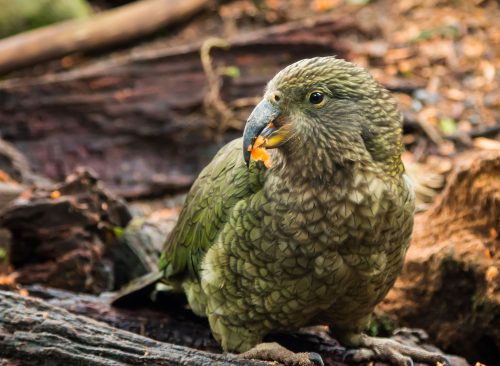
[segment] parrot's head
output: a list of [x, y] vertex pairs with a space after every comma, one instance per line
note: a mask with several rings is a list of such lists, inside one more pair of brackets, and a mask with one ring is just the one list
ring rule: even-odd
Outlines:
[[401, 169], [400, 155], [402, 150], [401, 133], [401, 115], [395, 102], [388, 91], [384, 88], [364, 69], [346, 61], [332, 57], [317, 57], [296, 62], [279, 72], [268, 84], [263, 98], [250, 115], [245, 127], [243, 139], [243, 153], [247, 164], [250, 158], [250, 150], [257, 137], [261, 136], [266, 149], [278, 149], [279, 160], [286, 164], [297, 164], [304, 167], [316, 167], [323, 170], [352, 162], [379, 161], [391, 174]]

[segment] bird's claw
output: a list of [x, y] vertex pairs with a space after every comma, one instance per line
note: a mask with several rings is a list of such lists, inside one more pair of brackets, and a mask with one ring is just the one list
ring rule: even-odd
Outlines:
[[[346, 363], [350, 363], [371, 362], [369, 361], [384, 359], [384, 357], [378, 356], [377, 353], [369, 349], [348, 349], [342, 356], [342, 361]], [[412, 359], [408, 357], [402, 356], [401, 360], [398, 364], [398, 366], [414, 366], [414, 363]]]
[[309, 360], [315, 364], [317, 366], [324, 366], [324, 363], [322, 358], [318, 353], [314, 352], [309, 352], [308, 354]]
[[251, 359], [256, 359], [266, 361], [274, 361], [287, 366], [325, 366], [322, 358], [319, 354], [314, 352], [306, 353], [295, 353], [278, 344], [279, 343], [261, 343], [248, 351], [239, 355], [240, 358]]
[[424, 350], [419, 347], [409, 346], [389, 339], [370, 337], [364, 336], [359, 348], [354, 348], [346, 350], [342, 356], [342, 360], [347, 363], [354, 362], [368, 362], [377, 360], [389, 362], [394, 365], [401, 366], [414, 366], [414, 361], [425, 363], [435, 366], [439, 363], [444, 366], [452, 366], [451, 362], [443, 355], [436, 353]]
[[330, 350], [327, 352], [337, 358], [341, 358], [343, 359], [348, 351], [346, 348], [339, 345], [334, 347]]
[[342, 357], [342, 361], [346, 363], [353, 362], [357, 361], [354, 359], [356, 355], [360, 350], [358, 349], [346, 349], [346, 351], [341, 355]]

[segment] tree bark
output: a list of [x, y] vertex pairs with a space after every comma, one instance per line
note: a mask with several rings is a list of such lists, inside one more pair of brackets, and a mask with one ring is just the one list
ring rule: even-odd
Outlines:
[[88, 317], [107, 324], [113, 327], [138, 334], [155, 340], [218, 353], [222, 351], [219, 345], [212, 336], [207, 320], [194, 315], [190, 310], [186, 309], [186, 298], [182, 295], [175, 296], [171, 294], [167, 297], [161, 297], [155, 302], [149, 300], [149, 295], [144, 296], [142, 303], [135, 306], [130, 302], [127, 309], [109, 305], [111, 293], [104, 294], [100, 296], [73, 293], [69, 291], [51, 288], [37, 285], [23, 287], [31, 296], [42, 299], [52, 306], [64, 309], [74, 314]]
[[[127, 269], [120, 273], [116, 271], [119, 267], [120, 261], [114, 259], [114, 254], [127, 248], [113, 245], [117, 235], [128, 223], [131, 217], [124, 201], [105, 189], [100, 182], [90, 171], [79, 170], [74, 174], [70, 175], [64, 183], [43, 187], [36, 187], [24, 192], [22, 197], [4, 209], [0, 217], [0, 225], [10, 231], [12, 239], [10, 254], [10, 263], [17, 272], [17, 282], [25, 284], [41, 283], [52, 286], [93, 293], [112, 290], [130, 280], [132, 276], [146, 273], [149, 269], [134, 261], [135, 257], [120, 255], [121, 261], [127, 261]], [[137, 273], [131, 270], [138, 266]]]
[[[109, 305], [109, 295], [96, 296], [75, 294], [71, 292], [37, 286], [27, 286], [30, 298], [0, 290], [0, 365], [15, 365], [19, 361], [24, 365], [72, 365], [116, 365], [124, 363], [130, 365], [226, 365], [261, 366], [270, 364], [261, 362], [238, 360], [233, 357], [203, 352], [208, 351], [220, 353], [221, 349], [212, 336], [206, 319], [198, 317], [184, 307], [182, 300], [173, 305], [171, 296], [159, 302], [163, 309], [150, 308], [120, 309]], [[345, 366], [340, 353], [344, 350], [337, 341], [326, 334], [326, 329], [313, 329], [301, 331], [271, 334], [265, 341], [275, 341], [296, 352], [316, 352], [322, 355], [325, 366]], [[401, 342], [420, 346], [431, 351], [439, 351], [433, 346], [428, 344], [423, 331], [407, 329], [402, 329], [393, 337]], [[459, 357], [447, 355], [453, 366], [468, 366], [467, 362]], [[30, 344], [22, 347], [15, 348], [24, 343]]]
[[190, 365], [197, 366], [216, 365], [267, 366], [264, 362], [237, 359], [233, 356], [210, 353], [172, 344], [159, 342], [133, 333], [113, 328], [105, 324], [83, 316], [75, 315], [61, 308], [53, 306], [41, 300], [0, 290], [0, 360], [3, 358], [20, 362], [24, 365], [88, 365], [113, 366], [122, 364], [133, 365]]
[[100, 48], [135, 39], [154, 32], [163, 27], [187, 18], [207, 5], [207, 0], [144, 0], [101, 13], [84, 20], [73, 20], [51, 25], [13, 36], [0, 41], [0, 74], [6, 73], [16, 69], [76, 52], [88, 51], [93, 49]]
[[428, 210], [416, 216], [412, 242], [408, 251], [403, 269], [394, 286], [378, 308], [395, 317], [401, 325], [426, 329], [437, 344], [451, 352], [459, 352], [473, 360], [478, 360], [485, 364], [495, 364], [500, 358], [500, 169], [500, 152], [494, 150], [486, 151], [469, 151], [456, 156], [453, 170], [443, 191]]

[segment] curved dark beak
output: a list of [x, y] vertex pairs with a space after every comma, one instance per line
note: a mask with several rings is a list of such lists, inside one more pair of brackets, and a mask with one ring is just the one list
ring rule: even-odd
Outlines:
[[280, 115], [280, 110], [266, 99], [263, 99], [254, 109], [250, 115], [246, 123], [243, 135], [243, 151], [244, 159], [247, 165], [249, 164], [251, 154], [250, 151], [258, 135], [272, 122]]

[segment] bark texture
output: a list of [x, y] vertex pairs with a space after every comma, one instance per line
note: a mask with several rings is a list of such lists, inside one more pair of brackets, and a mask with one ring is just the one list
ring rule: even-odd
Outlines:
[[[301, 58], [334, 54], [345, 57], [346, 50], [338, 40], [336, 35], [353, 29], [353, 22], [348, 19], [336, 20], [329, 17], [310, 21], [277, 26], [261, 31], [238, 35], [228, 40], [231, 47], [226, 50], [215, 49], [211, 60], [213, 71], [224, 80], [219, 96], [237, 112], [230, 122], [231, 130], [223, 135], [220, 124], [225, 117], [217, 100], [205, 103], [205, 95], [214, 88], [208, 81], [200, 57], [200, 44], [154, 50], [132, 51], [126, 56], [93, 63], [70, 71], [33, 78], [7, 80], [0, 83], [0, 135], [24, 152], [36, 172], [59, 181], [80, 165], [93, 168], [109, 187], [126, 198], [160, 195], [169, 192], [188, 188], [198, 173], [218, 149], [218, 141], [235, 137], [241, 133], [234, 130], [242, 126], [256, 100], [252, 99], [261, 95], [265, 84], [281, 68]], [[229, 66], [236, 67], [240, 76], [233, 77], [221, 76]]]
[[388, 314], [394, 315], [401, 324], [426, 329], [440, 346], [450, 351], [468, 355], [471, 360], [494, 365], [500, 360], [500, 169], [500, 153], [496, 151], [473, 152], [463, 153], [456, 158], [456, 166], [444, 190], [429, 210], [416, 216], [413, 238], [402, 273], [380, 308]]
[[235, 359], [234, 356], [209, 353], [181, 346], [160, 342], [129, 332], [120, 330], [86, 317], [75, 315], [61, 308], [55, 307], [41, 300], [0, 290], [0, 357], [14, 361], [19, 361], [24, 365], [93, 365], [106, 366], [127, 364], [128, 365], [191, 365], [196, 366], [217, 365], [266, 366], [263, 362]]
[[[79, 170], [74, 174], [70, 175], [64, 183], [45, 187], [35, 187], [25, 193], [2, 212], [0, 224], [11, 232], [10, 263], [17, 272], [17, 281], [22, 284], [40, 283], [56, 287], [94, 293], [111, 290], [120, 284], [115, 281], [115, 270], [113, 254], [116, 233], [126, 226], [131, 217], [123, 201], [105, 189], [93, 174], [86, 170]], [[132, 268], [135, 263], [128, 263], [127, 267]], [[125, 275], [124, 282], [128, 279]]]
[[[206, 320], [197, 317], [184, 307], [182, 300], [173, 305], [172, 298], [162, 304], [162, 311], [151, 308], [119, 309], [108, 305], [109, 295], [91, 296], [37, 286], [29, 286], [23, 289], [29, 292], [30, 297], [0, 290], [0, 365], [99, 365], [203, 365], [225, 365], [262, 366], [271, 364], [255, 361], [239, 360], [230, 355], [213, 354], [202, 351], [207, 350], [220, 353], [220, 347], [212, 337]], [[267, 340], [277, 342], [296, 352], [317, 352], [321, 355], [326, 366], [345, 366], [339, 353], [344, 350], [337, 342], [325, 333], [326, 328], [289, 333], [272, 334]], [[398, 332], [393, 338], [411, 344], [417, 344], [429, 350], [438, 350], [429, 344], [423, 331], [405, 329]], [[453, 366], [468, 366], [467, 362], [459, 357], [449, 356]]]

